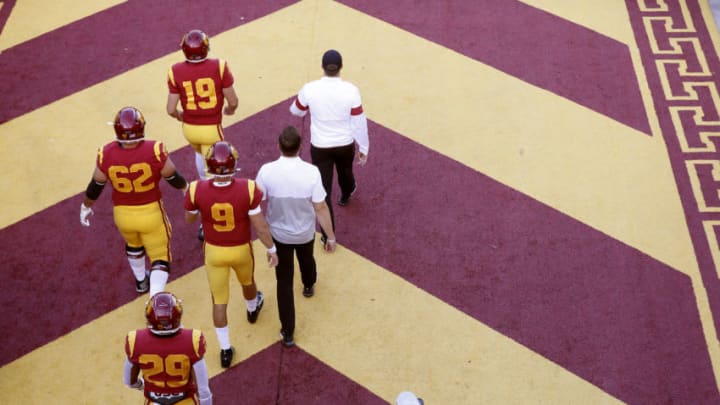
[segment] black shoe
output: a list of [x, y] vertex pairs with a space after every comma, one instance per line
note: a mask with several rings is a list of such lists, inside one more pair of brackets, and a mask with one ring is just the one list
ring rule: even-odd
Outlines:
[[144, 279], [141, 281], [137, 281], [136, 279], [136, 292], [140, 293], [144, 293], [148, 291], [149, 290], [149, 286], [150, 280], [148, 275], [146, 275]]
[[198, 239], [202, 242], [204, 242], [204, 231], [202, 225], [200, 225], [198, 232]]
[[308, 298], [313, 296], [314, 294], [314, 285], [312, 286], [307, 286], [303, 288], [303, 296], [308, 297]]
[[228, 349], [222, 350], [220, 352], [220, 359], [222, 368], [229, 368], [232, 362], [235, 350], [232, 346]]
[[357, 185], [355, 185], [350, 193], [351, 194], [341, 196], [339, 200], [338, 201], [338, 205], [343, 206], [344, 206], [348, 205], [350, 198], [355, 192], [357, 188]]
[[294, 339], [292, 334], [287, 334], [282, 330], [281, 329], [281, 334], [282, 344], [286, 347], [291, 347], [295, 345]]
[[247, 319], [249, 323], [255, 323], [262, 308], [264, 301], [263, 293], [259, 291], [258, 290], [256, 298], [257, 302], [257, 306], [255, 310], [251, 312], [247, 310]]

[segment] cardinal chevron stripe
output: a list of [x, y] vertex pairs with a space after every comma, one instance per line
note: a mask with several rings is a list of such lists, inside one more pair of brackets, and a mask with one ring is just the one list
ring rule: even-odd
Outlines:
[[60, 0], [53, 2], [0, 2], [0, 76], [4, 78], [0, 105], [1, 229], [0, 307], [7, 330], [0, 338], [0, 403], [109, 404], [142, 403], [141, 394], [122, 385], [123, 339], [127, 331], [144, 327], [143, 306], [148, 297], [136, 294], [120, 237], [113, 223], [109, 191], [100, 196], [89, 229], [78, 224], [79, 206], [92, 172], [96, 148], [114, 137], [108, 123], [118, 109], [131, 104], [145, 113], [147, 137], [165, 142], [181, 172], [192, 179], [194, 158], [176, 121], [165, 114], [167, 68], [182, 58], [178, 44], [185, 31], [199, 27], [211, 36], [211, 54], [229, 61], [241, 103], [235, 116], [224, 117], [225, 136], [240, 150], [240, 175], [253, 178], [262, 164], [277, 157], [276, 136], [285, 125], [297, 125], [306, 137], [301, 155], [309, 161], [308, 123], [290, 115], [287, 108], [303, 83], [321, 76], [320, 57], [325, 49], [336, 48], [344, 55], [343, 77], [360, 87], [372, 142], [367, 166], [357, 167], [358, 190], [349, 206], [335, 208], [339, 249], [332, 256], [316, 249], [320, 274], [314, 298], [297, 297], [296, 348], [286, 349], [279, 342], [274, 272], [258, 261], [255, 278], [267, 301], [257, 324], [247, 324], [240, 285], [232, 286], [229, 308], [230, 335], [237, 352], [233, 368], [221, 369], [211, 317], [211, 300], [195, 225], [184, 224], [181, 193], [163, 183], [164, 203], [173, 227], [171, 276], [168, 288], [184, 301], [183, 325], [204, 330], [208, 340], [207, 360], [215, 404], [387, 404], [402, 390], [413, 390], [429, 404], [586, 403], [599, 404], [720, 403], [720, 123], [720, 35], [705, 0], [507, 0], [445, 1], [213, 0], [202, 2], [100, 0], [82, 3]]

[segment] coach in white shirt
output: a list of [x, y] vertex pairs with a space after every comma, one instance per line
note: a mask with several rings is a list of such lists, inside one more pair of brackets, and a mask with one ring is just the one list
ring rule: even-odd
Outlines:
[[279, 148], [282, 154], [280, 158], [261, 167], [257, 175], [256, 183], [264, 192], [263, 198], [267, 200], [266, 218], [277, 249], [278, 263], [275, 269], [277, 282], [277, 297], [283, 344], [287, 346], [294, 346], [295, 315], [293, 286], [294, 260], [296, 254], [303, 285], [303, 295], [310, 298], [314, 293], [314, 286], [317, 280], [316, 263], [314, 257], [314, 244], [317, 221], [328, 236], [325, 246], [325, 251], [334, 252], [336, 245], [335, 236], [318, 168], [302, 160], [298, 155], [301, 144], [301, 138], [296, 128], [291, 125], [283, 130], [278, 139]]
[[[312, 163], [318, 167], [327, 196], [326, 200], [334, 228], [334, 217], [331, 201], [333, 177], [333, 170], [337, 171], [341, 195], [337, 202], [342, 206], [347, 205], [357, 186], [352, 166], [355, 155], [355, 143], [358, 143], [358, 162], [362, 165], [366, 164], [369, 148], [369, 141], [366, 117], [364, 113], [359, 89], [353, 84], [339, 78], [342, 67], [342, 57], [338, 51], [332, 49], [325, 52], [322, 58], [323, 78], [304, 84], [290, 108], [290, 112], [294, 115], [304, 117], [310, 110], [311, 155]], [[323, 242], [328, 236], [323, 232]]]

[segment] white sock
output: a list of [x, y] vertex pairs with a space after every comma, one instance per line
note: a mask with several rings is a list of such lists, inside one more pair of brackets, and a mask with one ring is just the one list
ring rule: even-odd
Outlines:
[[256, 297], [251, 300], [245, 300], [246, 302], [247, 310], [250, 312], [252, 312], [256, 310], [257, 306], [257, 294]]
[[145, 256], [139, 258], [133, 257], [128, 257], [128, 261], [131, 267], [133, 273], [137, 281], [141, 281], [145, 279], [146, 275], [146, 265]]
[[169, 276], [168, 272], [160, 270], [155, 270], [150, 273], [150, 285], [149, 296], [152, 297], [155, 293], [159, 292], [164, 291]]
[[230, 343], [229, 332], [229, 327], [227, 326], [225, 327], [219, 328], [215, 328], [216, 333], [220, 348], [223, 350], [227, 350], [231, 347]]
[[207, 178], [206, 171], [206, 163], [204, 158], [201, 153], [200, 153], [195, 152], [195, 162], [198, 175], [200, 179], [204, 180]]

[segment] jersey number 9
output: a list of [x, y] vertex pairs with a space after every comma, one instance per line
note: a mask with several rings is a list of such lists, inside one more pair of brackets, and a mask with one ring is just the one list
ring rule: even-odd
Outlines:
[[211, 208], [211, 214], [214, 222], [213, 227], [216, 231], [221, 232], [226, 232], [231, 231], [235, 228], [234, 213], [233, 206], [229, 203], [214, 203]]

